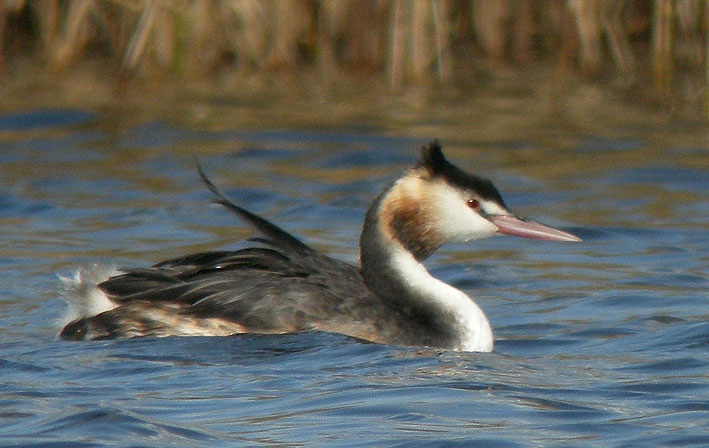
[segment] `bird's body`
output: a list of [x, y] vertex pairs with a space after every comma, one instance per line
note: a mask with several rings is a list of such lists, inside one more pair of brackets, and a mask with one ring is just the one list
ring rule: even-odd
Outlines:
[[228, 208], [261, 233], [260, 245], [236, 251], [206, 252], [164, 261], [146, 269], [125, 269], [109, 274], [106, 279], [93, 281], [80, 272], [72, 279], [64, 279], [70, 290], [69, 300], [76, 310], [74, 317], [59, 334], [64, 339], [96, 339], [150, 336], [221, 336], [244, 333], [270, 334], [316, 330], [339, 333], [374, 342], [410, 346], [429, 346], [468, 351], [491, 351], [493, 344], [492, 330], [484, 313], [465, 293], [431, 276], [421, 262], [446, 241], [464, 241], [505, 233], [532, 238], [565, 241], [579, 240], [573, 235], [532, 222], [519, 220], [509, 213], [495, 187], [488, 181], [461, 171], [444, 159], [439, 144], [435, 142], [423, 148], [420, 162], [381, 193], [367, 212], [360, 240], [360, 268], [321, 254], [273, 224], [232, 203], [199, 171], [209, 189], [218, 196], [217, 202]]

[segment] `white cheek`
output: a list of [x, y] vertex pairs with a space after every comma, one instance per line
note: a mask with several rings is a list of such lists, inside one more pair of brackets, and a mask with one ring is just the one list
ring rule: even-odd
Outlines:
[[463, 242], [474, 239], [486, 238], [494, 235], [498, 229], [493, 224], [469, 208], [466, 203], [467, 199], [464, 195], [448, 187], [440, 187], [430, 189], [430, 198], [433, 211], [432, 215], [436, 218], [434, 225], [436, 229], [448, 242]]
[[483, 211], [489, 215], [508, 215], [510, 212], [496, 203], [491, 201], [486, 201], [482, 203], [483, 207]]

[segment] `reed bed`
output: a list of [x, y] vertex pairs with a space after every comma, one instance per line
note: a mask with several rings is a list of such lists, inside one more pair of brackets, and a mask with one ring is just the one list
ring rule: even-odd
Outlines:
[[650, 88], [656, 98], [663, 100], [676, 96], [704, 101], [704, 111], [709, 111], [707, 84], [709, 77], [709, 5], [703, 0], [419, 0], [12, 0], [0, 0], [0, 71], [10, 74], [15, 59], [31, 57], [45, 70], [60, 73], [87, 60], [105, 61], [119, 80], [166, 72], [192, 76], [209, 75], [224, 69], [251, 75], [314, 69], [325, 76], [350, 75], [358, 77], [369, 74], [382, 75], [394, 90], [406, 85], [434, 82], [450, 83], [495, 67], [543, 65], [579, 73], [583, 76]]

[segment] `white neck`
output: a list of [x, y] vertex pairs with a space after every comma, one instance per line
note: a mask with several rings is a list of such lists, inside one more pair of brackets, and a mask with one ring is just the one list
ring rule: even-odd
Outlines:
[[463, 351], [470, 351], [491, 352], [493, 347], [493, 334], [488, 320], [485, 314], [481, 309], [468, 295], [452, 286], [441, 281], [432, 276], [424, 266], [416, 260], [409, 252], [399, 246], [392, 251], [391, 266], [400, 276], [401, 280], [411, 288], [429, 299], [432, 304], [453, 315], [457, 327], [459, 327], [460, 337], [457, 349]]

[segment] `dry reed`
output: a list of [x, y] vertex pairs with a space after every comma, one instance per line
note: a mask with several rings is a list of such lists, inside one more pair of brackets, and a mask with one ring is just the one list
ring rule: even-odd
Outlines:
[[0, 0], [0, 72], [10, 72], [15, 58], [33, 57], [47, 70], [60, 72], [87, 59], [105, 59], [123, 78], [143, 74], [173, 72], [190, 75], [209, 74], [222, 69], [234, 69], [246, 73], [268, 73], [314, 67], [324, 73], [385, 74], [393, 88], [432, 80], [453, 81], [485, 67], [506, 64], [543, 64], [574, 69], [585, 76], [608, 79], [609, 75], [635, 85], [651, 79], [656, 97], [665, 100], [683, 89], [676, 84], [690, 75], [709, 105], [707, 86], [709, 75], [709, 6], [705, 0], [553, 0], [542, 2], [529, 0], [23, 0]]

